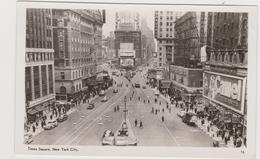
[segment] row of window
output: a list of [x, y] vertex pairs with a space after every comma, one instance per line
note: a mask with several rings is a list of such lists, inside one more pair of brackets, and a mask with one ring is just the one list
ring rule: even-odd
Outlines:
[[49, 53], [43, 52], [39, 53], [41, 52], [27, 52], [26, 55], [26, 62], [31, 62], [46, 61], [50, 61], [54, 60], [54, 58], [53, 53]]
[[[231, 39], [224, 39], [226, 38], [220, 39], [216, 39], [214, 45], [217, 48], [233, 48], [238, 46], [238, 39], [233, 37], [229, 38]], [[245, 46], [246, 48], [247, 44], [247, 40], [246, 36], [242, 36], [241, 39], [240, 45], [243, 46]]]
[[44, 41], [40, 39], [34, 39], [26, 38], [26, 47], [29, 48], [47, 48], [52, 49], [52, 41], [50, 40], [44, 40]]

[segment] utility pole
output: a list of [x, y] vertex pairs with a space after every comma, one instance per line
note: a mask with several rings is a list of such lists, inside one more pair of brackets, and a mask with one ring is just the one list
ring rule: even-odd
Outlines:
[[126, 115], [127, 111], [126, 106], [127, 99], [125, 95], [124, 99], [125, 107], [123, 111], [124, 113], [124, 119], [126, 123]]

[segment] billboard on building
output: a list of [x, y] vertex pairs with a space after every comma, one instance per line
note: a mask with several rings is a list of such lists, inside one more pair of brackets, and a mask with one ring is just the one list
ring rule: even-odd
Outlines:
[[120, 43], [120, 49], [123, 50], [134, 50], [134, 44], [132, 43]]
[[122, 58], [124, 59], [120, 59], [120, 65], [125, 67], [129, 67], [129, 66], [133, 67], [134, 65], [134, 59], [132, 58]]
[[241, 77], [240, 77], [211, 72], [205, 71], [203, 75], [203, 96], [208, 99], [228, 108], [233, 110], [243, 115], [244, 111], [245, 89], [246, 79]]

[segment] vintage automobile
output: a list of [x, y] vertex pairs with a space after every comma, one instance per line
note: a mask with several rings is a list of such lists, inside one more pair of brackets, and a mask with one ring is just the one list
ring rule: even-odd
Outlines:
[[192, 126], [196, 126], [197, 118], [196, 114], [189, 112], [188, 112], [182, 117], [182, 121], [187, 124]]
[[68, 115], [66, 114], [61, 114], [57, 119], [58, 122], [62, 122], [68, 119]]
[[90, 110], [94, 109], [95, 105], [94, 103], [90, 103], [87, 107], [87, 108], [85, 109]]
[[136, 88], [140, 88], [140, 84], [139, 83], [135, 83], [135, 86]]
[[146, 86], [144, 85], [141, 87], [144, 89], [146, 89]]
[[104, 96], [104, 98], [100, 101], [103, 102], [107, 102], [108, 100], [106, 96]]
[[25, 144], [29, 144], [33, 141], [32, 134], [28, 133], [27, 132], [24, 136], [24, 142]]
[[45, 126], [43, 127], [45, 131], [46, 130], [50, 130], [58, 126], [58, 124], [57, 120], [54, 120], [47, 122]]
[[103, 90], [101, 90], [99, 94], [99, 96], [104, 96], [105, 95], [105, 91]]
[[113, 89], [113, 93], [118, 93], [118, 89]]
[[182, 118], [186, 113], [184, 110], [181, 110], [177, 112], [177, 115]]
[[110, 146], [114, 145], [114, 133], [113, 132], [109, 130], [105, 130], [102, 137], [102, 141], [101, 141], [103, 146], [108, 145], [112, 145]]

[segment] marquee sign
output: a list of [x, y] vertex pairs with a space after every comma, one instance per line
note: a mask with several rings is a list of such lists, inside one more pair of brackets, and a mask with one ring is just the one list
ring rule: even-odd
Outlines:
[[227, 75], [218, 73], [210, 72], [205, 71], [203, 75], [203, 96], [206, 98], [224, 106], [237, 112], [241, 114], [245, 113], [244, 112], [244, 107], [245, 89], [245, 85], [246, 79], [241, 77]]

